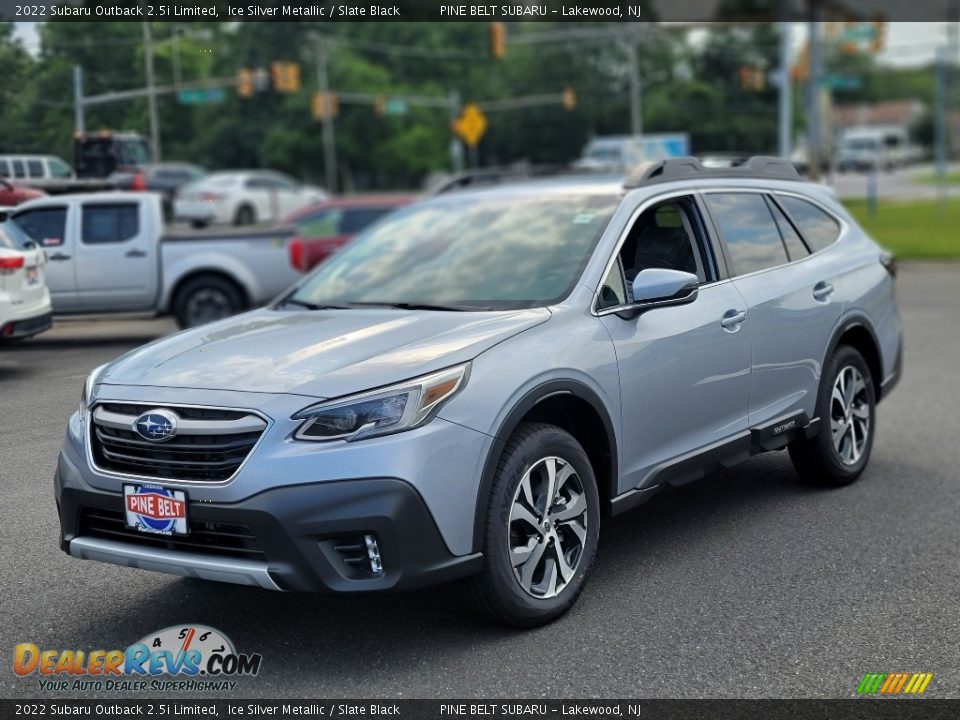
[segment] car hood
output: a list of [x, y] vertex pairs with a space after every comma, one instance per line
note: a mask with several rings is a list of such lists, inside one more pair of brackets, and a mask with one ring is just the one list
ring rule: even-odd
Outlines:
[[97, 382], [107, 384], [299, 394], [315, 398], [332, 398], [397, 382], [469, 360], [503, 340], [550, 319], [550, 311], [540, 308], [505, 312], [455, 312], [378, 309], [295, 311], [259, 310], [164, 338], [131, 352], [108, 365]]

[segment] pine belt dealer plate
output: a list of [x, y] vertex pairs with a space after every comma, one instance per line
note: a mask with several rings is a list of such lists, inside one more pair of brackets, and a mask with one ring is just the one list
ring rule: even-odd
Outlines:
[[123, 489], [126, 526], [143, 533], [158, 535], [185, 535], [189, 533], [187, 517], [187, 500], [185, 492], [148, 485], [124, 484]]

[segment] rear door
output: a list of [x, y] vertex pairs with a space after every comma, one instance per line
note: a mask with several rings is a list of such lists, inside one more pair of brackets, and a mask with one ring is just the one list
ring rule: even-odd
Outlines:
[[840, 288], [824, 258], [811, 254], [795, 227], [772, 197], [764, 191], [706, 192], [704, 197], [721, 235], [735, 285], [746, 300], [750, 319], [752, 346], [749, 423], [752, 428], [761, 428], [803, 413], [813, 418], [824, 352], [841, 313], [842, 303]]
[[77, 233], [68, 228], [68, 209], [66, 205], [46, 205], [17, 212], [13, 217], [13, 222], [47, 254], [48, 262], [45, 268], [46, 281], [55, 312], [76, 312], [79, 306], [76, 272], [74, 245]]
[[148, 214], [147, 203], [134, 200], [111, 200], [85, 202], [81, 209], [76, 268], [79, 305], [86, 312], [132, 311], [152, 309], [157, 295], [157, 257], [158, 231]]

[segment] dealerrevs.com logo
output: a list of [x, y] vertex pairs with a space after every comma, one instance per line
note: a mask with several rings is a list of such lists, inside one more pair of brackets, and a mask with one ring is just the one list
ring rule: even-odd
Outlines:
[[[262, 661], [262, 655], [238, 653], [232, 642], [225, 634], [211, 627], [196, 624], [169, 627], [149, 635], [124, 649], [67, 650], [51, 649], [42, 650], [34, 643], [20, 643], [14, 648], [13, 669], [16, 675], [23, 677], [38, 676], [39, 689], [46, 691], [161, 691], [234, 690], [239, 682], [233, 678], [258, 675]], [[159, 679], [172, 676], [183, 679]]]
[[897, 695], [902, 694], [913, 695], [923, 694], [933, 677], [933, 673], [915, 673], [902, 672], [898, 673], [868, 673], [864, 675], [856, 691], [858, 695]]

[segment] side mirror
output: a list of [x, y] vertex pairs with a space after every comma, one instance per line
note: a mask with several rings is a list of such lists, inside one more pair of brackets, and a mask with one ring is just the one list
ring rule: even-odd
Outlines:
[[654, 308], [681, 305], [691, 303], [698, 297], [699, 278], [691, 273], [671, 269], [651, 268], [643, 270], [637, 275], [632, 284], [633, 302], [617, 315], [630, 319]]

